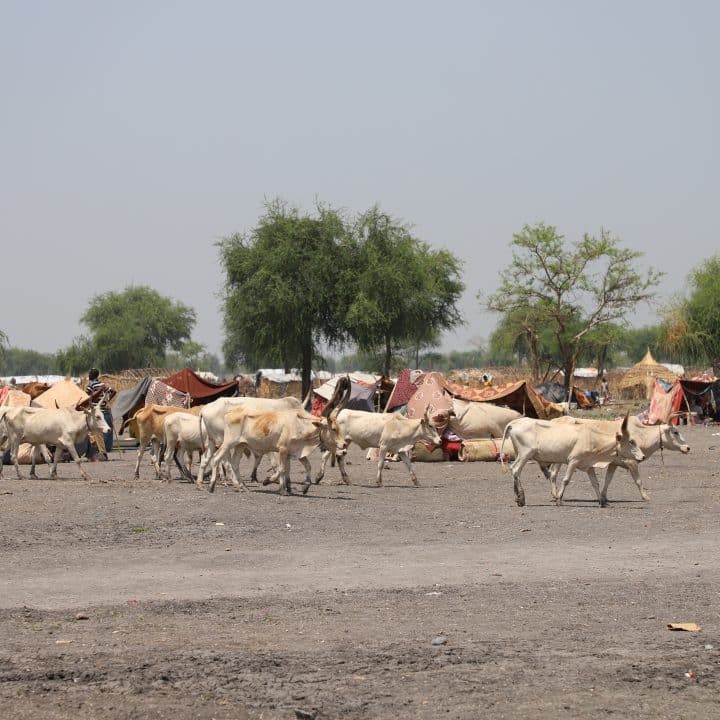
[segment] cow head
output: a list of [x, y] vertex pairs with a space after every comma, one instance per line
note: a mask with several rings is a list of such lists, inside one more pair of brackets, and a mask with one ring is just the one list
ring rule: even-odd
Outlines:
[[322, 448], [329, 451], [335, 455], [344, 455], [347, 450], [347, 443], [345, 438], [337, 421], [339, 410], [337, 409], [332, 412], [328, 418], [318, 418], [313, 422], [319, 431], [320, 444]]
[[421, 428], [422, 436], [419, 440], [429, 445], [435, 446], [439, 446], [443, 443], [435, 426], [431, 421], [427, 409], [426, 409], [422, 419], [421, 420]]
[[639, 462], [645, 460], [645, 454], [638, 445], [636, 441], [632, 436], [628, 428], [629, 413], [627, 413], [623, 420], [620, 430], [616, 435], [617, 449], [617, 454], [622, 457], [631, 458]]
[[113, 430], [106, 421], [103, 413], [99, 405], [94, 405], [88, 400], [81, 402], [76, 405], [76, 410], [82, 411], [85, 415], [87, 425], [90, 433], [103, 435]]
[[684, 454], [689, 453], [690, 449], [684, 438], [676, 426], [668, 424], [659, 425], [660, 450], [670, 450], [679, 451]]

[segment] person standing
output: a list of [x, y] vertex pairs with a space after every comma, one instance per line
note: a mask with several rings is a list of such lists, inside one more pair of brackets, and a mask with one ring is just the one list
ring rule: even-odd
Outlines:
[[601, 381], [600, 398], [600, 404], [606, 404], [610, 398], [609, 387], [608, 381], [605, 376], [603, 376]]
[[102, 391], [103, 393], [99, 397], [94, 404], [99, 407], [110, 429], [111, 430], [103, 435], [106, 450], [103, 454], [91, 438], [87, 454], [88, 460], [92, 461], [107, 460], [109, 456], [106, 454], [112, 450], [113, 442], [113, 420], [112, 413], [107, 404], [107, 393], [104, 392], [112, 389], [99, 379], [99, 370], [96, 368], [91, 368], [89, 372], [89, 380], [86, 390], [87, 394], [91, 396]]

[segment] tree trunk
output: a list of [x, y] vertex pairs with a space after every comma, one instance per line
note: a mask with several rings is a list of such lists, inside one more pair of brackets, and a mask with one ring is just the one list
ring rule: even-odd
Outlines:
[[531, 371], [531, 375], [533, 383], [537, 383], [539, 381], [540, 373], [540, 365], [538, 347], [538, 336], [534, 329], [526, 326], [525, 331], [530, 357]]
[[312, 344], [307, 344], [303, 346], [302, 353], [302, 372], [301, 376], [302, 380], [302, 401], [306, 398], [311, 387], [312, 355]]
[[392, 356], [391, 349], [391, 341], [389, 335], [385, 339], [385, 354], [383, 372], [384, 375], [390, 377], [390, 368]]
[[599, 351], [598, 355], [597, 376], [597, 383], [600, 382], [605, 373], [605, 367], [607, 358], [608, 350], [607, 346], [603, 346]]
[[565, 389], [567, 398], [568, 408], [572, 398], [572, 392], [574, 377], [574, 372], [576, 365], [576, 356], [574, 353], [564, 364], [563, 368], [565, 375]]

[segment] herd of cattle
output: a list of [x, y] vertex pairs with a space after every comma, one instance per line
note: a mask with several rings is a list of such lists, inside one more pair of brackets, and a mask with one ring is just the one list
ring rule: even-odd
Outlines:
[[[376, 484], [381, 485], [386, 456], [395, 454], [405, 463], [414, 486], [419, 484], [412, 467], [412, 452], [417, 443], [437, 446], [442, 443], [435, 424], [467, 439], [501, 438], [500, 457], [511, 442], [516, 458], [510, 465], [517, 505], [525, 505], [525, 494], [519, 477], [528, 461], [536, 461], [549, 481], [552, 496], [561, 505], [566, 486], [577, 469], [587, 474], [601, 506], [607, 505], [607, 490], [617, 467], [628, 469], [644, 501], [648, 500], [637, 465], [659, 449], [689, 452], [689, 447], [674, 425], [644, 426], [635, 417], [614, 421], [577, 419], [567, 416], [551, 420], [528, 419], [515, 411], [486, 403], [455, 401], [453, 410], [444, 417], [410, 419], [394, 413], [372, 413], [343, 409], [344, 400], [337, 396], [319, 418], [307, 412], [296, 398], [269, 399], [250, 397], [223, 398], [189, 410], [152, 404], [136, 412], [130, 423], [139, 445], [134, 474], [138, 479], [143, 455], [149, 445], [157, 479], [170, 479], [170, 462], [174, 457], [184, 476], [189, 477], [193, 452], [201, 453], [194, 484], [202, 490], [209, 472], [209, 490], [213, 492], [220, 469], [236, 489], [241, 485], [239, 463], [243, 456], [253, 457], [252, 480], [256, 480], [259, 461], [268, 454], [272, 463], [272, 475], [263, 482], [279, 481], [281, 493], [290, 494], [290, 458], [299, 459], [305, 471], [304, 494], [312, 483], [309, 454], [320, 449], [322, 461], [314, 482], [322, 480], [329, 459], [337, 460], [343, 483], [351, 482], [344, 462], [349, 445], [378, 449]], [[35, 477], [35, 455], [41, 451], [47, 463], [51, 461], [47, 447], [55, 447], [50, 478], [57, 478], [57, 462], [64, 449], [72, 456], [85, 480], [90, 478], [75, 449], [87, 436], [98, 437], [110, 430], [95, 398], [89, 398], [72, 409], [0, 408], [0, 446], [9, 448], [18, 476], [22, 477], [17, 459], [21, 442], [33, 445], [31, 477]], [[598, 467], [607, 467], [602, 490], [595, 473]], [[561, 481], [556, 480], [562, 465], [568, 466]]]

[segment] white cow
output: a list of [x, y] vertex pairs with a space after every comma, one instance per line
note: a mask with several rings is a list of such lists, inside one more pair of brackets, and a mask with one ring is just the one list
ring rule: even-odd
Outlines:
[[[616, 457], [628, 457], [641, 462], [645, 456], [634, 437], [634, 428], [629, 426], [627, 415], [622, 422], [591, 420], [579, 422], [567, 421], [561, 422], [523, 418], [510, 422], [504, 432], [501, 447], [501, 455], [506, 438], [510, 439], [515, 449], [517, 458], [509, 467], [513, 478], [516, 501], [519, 506], [525, 506], [525, 495], [520, 480], [520, 474], [527, 461], [534, 460], [543, 465], [554, 464], [550, 479], [552, 492], [557, 504], [561, 504], [565, 489], [576, 469], [586, 472], [595, 491], [600, 505], [604, 505], [594, 468], [597, 463], [612, 460]], [[559, 488], [554, 485], [560, 464], [567, 464], [567, 470]]]
[[[192, 463], [192, 455], [196, 451], [202, 454], [204, 448], [201, 430], [197, 414], [178, 412], [165, 416], [163, 423], [164, 429], [163, 438], [165, 449], [164, 456], [166, 479], [171, 480], [170, 462], [176, 451], [180, 450], [180, 459], [178, 464], [184, 477], [191, 478], [190, 472], [188, 468]], [[183, 461], [184, 455], [187, 462]]]
[[[89, 434], [102, 435], [111, 431], [98, 405], [93, 405], [88, 398], [73, 408], [50, 409], [36, 408], [9, 408], [2, 418], [11, 449], [11, 454], [18, 477], [22, 478], [17, 458], [18, 448], [23, 441], [34, 446], [45, 445], [56, 446], [50, 478], [57, 478], [57, 463], [64, 448], [70, 453], [77, 465], [83, 477], [87, 480], [91, 479], [82, 466], [75, 446], [85, 440]], [[33, 457], [31, 477], [35, 477], [35, 448], [33, 448]]]
[[506, 407], [502, 407], [488, 402], [467, 401], [455, 398], [453, 402], [453, 412], [449, 414], [449, 430], [464, 440], [470, 440], [488, 438], [501, 438], [508, 423], [521, 417], [521, 413]]
[[[376, 483], [377, 487], [382, 485], [382, 472], [386, 455], [395, 453], [399, 454], [406, 466], [414, 486], [420, 485], [411, 465], [411, 450], [418, 441], [440, 446], [441, 440], [434, 425], [429, 421], [427, 414], [421, 419], [410, 419], [395, 413], [372, 413], [345, 409], [338, 412], [337, 421], [346, 444], [354, 443], [362, 449], [379, 448], [379, 456]], [[349, 485], [349, 476], [345, 467], [345, 459], [346, 451], [336, 454], [343, 482]], [[327, 460], [331, 453], [327, 452], [323, 454], [323, 463], [315, 482], [319, 482], [324, 476]]]
[[[636, 417], [629, 417], [629, 423], [633, 430], [633, 436], [638, 446], [648, 458], [658, 450], [678, 451], [684, 454], [689, 453], [690, 448], [676, 426], [668, 424], [663, 424], [655, 426], [646, 426]], [[645, 491], [639, 472], [637, 461], [631, 458], [617, 456], [613, 460], [594, 464], [595, 469], [607, 468], [601, 495], [601, 504], [607, 505], [607, 491], [617, 468], [621, 467], [629, 471], [637, 487], [641, 497], [645, 501], [649, 501], [650, 497]], [[572, 423], [591, 422], [595, 421], [578, 418], [564, 417], [553, 420], [558, 423], [568, 422]], [[547, 478], [551, 480], [552, 470], [549, 466], [541, 465], [541, 469]]]
[[[2, 476], [3, 464], [2, 457], [9, 448], [9, 439], [7, 433], [6, 426], [2, 419], [7, 411], [10, 409], [10, 406], [2, 406], [0, 409], [0, 477]], [[40, 448], [46, 463], [49, 464], [52, 460], [48, 451], [45, 445], [41, 445]], [[41, 408], [32, 408], [34, 411]]]
[[[302, 410], [302, 404], [297, 398], [291, 397], [276, 399], [248, 397], [237, 397], [233, 398], [220, 398], [202, 407], [200, 414], [200, 426], [205, 449], [201, 457], [196, 482], [196, 486], [201, 489], [205, 470], [213, 455], [223, 442], [225, 429], [225, 417], [229, 411], [238, 408], [244, 408], [264, 411], [279, 410]], [[237, 486], [237, 478], [233, 477], [233, 483]], [[254, 474], [253, 479], [257, 479]]]
[[[218, 465], [237, 454], [237, 450], [251, 453], [255, 458], [255, 468], [264, 454], [277, 453], [280, 483], [280, 492], [290, 495], [289, 461], [291, 456], [298, 457], [305, 467], [306, 479], [303, 494], [307, 493], [310, 483], [310, 466], [306, 456], [317, 447], [332, 447], [334, 451], [342, 451], [346, 448], [337, 423], [337, 412], [333, 412], [329, 418], [313, 416], [301, 409], [264, 411], [245, 407], [238, 407], [227, 413], [224, 419], [225, 426], [222, 444], [211, 460], [210, 492], [214, 491]], [[233, 474], [233, 483], [238, 487], [238, 482]]]
[[[690, 448], [677, 428], [669, 424], [663, 424], [656, 426], [645, 426], [636, 418], [631, 418], [633, 434], [638, 446], [643, 452], [646, 459], [658, 450], [678, 451], [684, 454], [690, 453]], [[626, 458], [618, 456], [608, 464], [601, 496], [601, 504], [607, 504], [607, 491], [617, 468], [622, 467], [629, 471], [644, 501], [649, 501], [650, 498], [644, 490], [642, 480], [640, 476], [637, 461], [631, 458]]]

